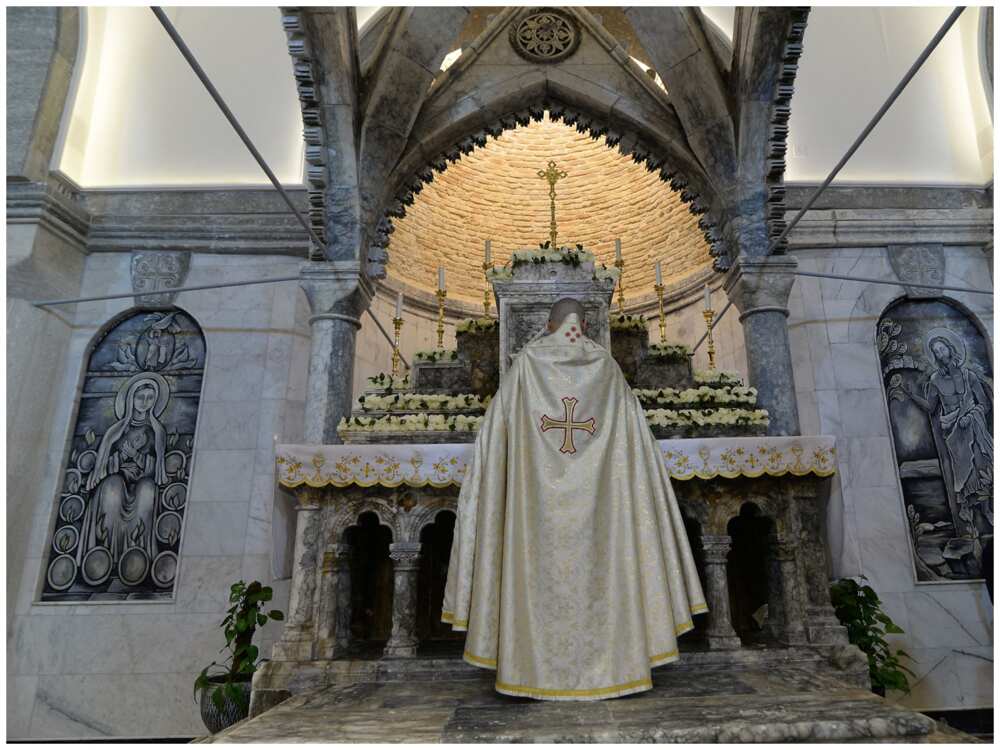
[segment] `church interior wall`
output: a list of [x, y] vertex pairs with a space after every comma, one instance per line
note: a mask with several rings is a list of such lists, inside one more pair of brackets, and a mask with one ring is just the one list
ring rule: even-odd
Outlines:
[[[833, 478], [827, 520], [828, 543], [834, 577], [865, 575], [884, 603], [885, 610], [906, 632], [890, 639], [914, 657], [911, 695], [895, 697], [914, 708], [954, 709], [986, 707], [992, 705], [992, 606], [983, 581], [917, 583], [908, 526], [894, 453], [875, 340], [877, 323], [885, 308], [906, 294], [904, 287], [798, 277], [789, 298], [789, 332], [802, 433], [834, 435], [837, 439], [838, 474]], [[898, 279], [890, 263], [888, 247], [801, 247], [794, 252], [800, 270], [889, 279]], [[943, 284], [989, 289], [991, 282], [990, 258], [980, 245], [945, 245]], [[993, 324], [992, 296], [949, 292], [941, 296], [959, 302], [991, 333]]]
[[[9, 672], [8, 737], [193, 736], [203, 731], [196, 704], [191, 699], [192, 677], [215, 657], [222, 642], [217, 620], [228, 605], [228, 588], [236, 579], [258, 580], [275, 586], [275, 607], [286, 609], [288, 581], [272, 581], [272, 519], [274, 496], [273, 443], [301, 441], [309, 347], [308, 308], [296, 282], [179, 294], [175, 304], [200, 323], [207, 339], [207, 364], [195, 442], [195, 455], [174, 600], [167, 603], [35, 604], [51, 526], [56, 477], [64, 459], [67, 435], [91, 339], [107, 322], [133, 305], [131, 299], [78, 304], [76, 311], [63, 311], [71, 326], [62, 370], [55, 375], [54, 396], [41, 400], [52, 405], [45, 476], [51, 478], [25, 490], [32, 508], [25, 552], [26, 564], [18, 590], [9, 642]], [[296, 274], [300, 261], [290, 257], [193, 254], [187, 284]], [[87, 256], [81, 286], [89, 294], [130, 292], [131, 254], [103, 253]], [[267, 626], [258, 637], [263, 654], [280, 632], [280, 625]]]

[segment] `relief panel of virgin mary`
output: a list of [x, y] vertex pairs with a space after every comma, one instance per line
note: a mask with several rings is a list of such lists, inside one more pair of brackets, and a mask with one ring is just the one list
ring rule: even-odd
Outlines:
[[174, 308], [163, 310], [143, 310], [127, 316], [96, 337], [88, 362], [62, 488], [58, 500], [42, 596], [42, 601], [106, 601], [169, 598], [173, 594], [205, 358], [205, 341], [199, 326], [186, 312]]

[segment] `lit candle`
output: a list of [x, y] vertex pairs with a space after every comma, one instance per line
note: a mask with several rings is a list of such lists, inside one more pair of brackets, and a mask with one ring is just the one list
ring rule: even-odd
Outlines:
[[616, 238], [615, 243], [615, 254], [616, 262], [622, 260], [621, 240]]
[[402, 292], [397, 293], [395, 312], [395, 317], [400, 320], [402, 316], [403, 296]]
[[438, 289], [444, 292], [445, 288], [445, 272], [443, 266], [438, 266]]
[[491, 262], [491, 240], [485, 240], [485, 264], [490, 266]]
[[662, 286], [663, 283], [662, 278], [662, 274], [661, 261], [657, 261], [655, 265], [655, 269], [656, 285]]
[[711, 310], [711, 291], [710, 287], [707, 283], [704, 288], [704, 310]]

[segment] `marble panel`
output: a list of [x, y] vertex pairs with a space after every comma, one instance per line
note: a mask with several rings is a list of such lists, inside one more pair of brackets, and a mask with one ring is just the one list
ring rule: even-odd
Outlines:
[[888, 436], [889, 430], [885, 415], [884, 398], [881, 389], [869, 388], [867, 389], [843, 389], [837, 394], [841, 423], [841, 434], [849, 437]]
[[925, 586], [918, 590], [907, 592], [904, 596], [911, 623], [913, 645], [923, 648], [937, 648], [947, 646], [962, 648], [989, 646], [992, 640], [992, 617], [987, 618], [987, 613], [979, 610], [974, 590], [946, 590], [939, 586]]
[[43, 617], [19, 617], [14, 620], [13, 673], [21, 675], [80, 674], [110, 674], [131, 672], [134, 655], [132, 645], [128, 640], [123, 616], [112, 613], [114, 608], [105, 608], [98, 614], [85, 618], [67, 615], [65, 608], [61, 616]]
[[234, 401], [232, 402], [203, 402], [201, 410], [201, 417], [197, 442], [197, 450], [232, 450], [253, 449], [256, 445], [259, 401]]
[[881, 385], [878, 361], [874, 347], [851, 343], [841, 344], [830, 343], [830, 349], [836, 383], [840, 389], [863, 388], [877, 388]]
[[268, 336], [267, 350], [262, 379], [261, 397], [267, 399], [279, 399], [285, 397], [291, 363], [291, 356], [295, 338], [292, 334], [273, 333]]
[[[287, 282], [273, 285], [274, 289], [270, 323], [273, 329], [284, 330], [293, 330], [299, 326], [297, 311], [300, 296], [306, 305], [304, 292], [297, 282]], [[296, 272], [289, 269], [289, 275]]]
[[835, 376], [832, 355], [825, 324], [819, 323], [810, 323], [805, 326], [807, 331], [810, 361], [812, 365], [814, 385], [817, 390], [838, 388]]
[[[311, 346], [311, 340], [304, 337], [297, 336], [293, 339], [286, 397], [291, 400], [300, 401], [305, 401], [306, 389], [308, 377], [308, 365]], [[365, 381], [361, 380], [362, 386]]]
[[788, 332], [789, 336], [789, 345], [796, 388], [801, 391], [811, 391], [815, 389], [815, 381], [811, 358], [808, 338], [809, 332], [803, 324], [794, 324], [789, 326]]
[[[133, 655], [131, 673], [144, 676], [175, 672], [189, 673], [193, 680], [203, 667], [220, 658], [219, 649], [225, 644], [224, 635], [218, 626], [221, 618], [218, 613], [195, 614], [186, 613], [182, 614], [146, 615], [134, 615], [123, 618], [128, 643]], [[228, 606], [228, 589], [223, 598], [223, 604]]]
[[[860, 487], [896, 487], [895, 464], [893, 459], [891, 442], [888, 437], [854, 437], [845, 439], [847, 451], [847, 460], [850, 467], [852, 483]], [[842, 444], [838, 440], [838, 451]]]
[[829, 341], [833, 344], [849, 342], [849, 330], [854, 311], [855, 299], [823, 299], [824, 313]]
[[190, 502], [225, 502], [242, 501], [250, 497], [255, 453], [250, 450], [200, 450], [195, 453], [193, 478], [191, 483]]
[[31, 717], [34, 704], [38, 680], [37, 676], [14, 676], [8, 675], [6, 682], [6, 738], [8, 742], [29, 737]]
[[262, 354], [244, 354], [236, 355], [212, 354], [207, 372], [204, 396], [206, 402], [248, 401], [261, 398], [265, 382], [266, 370], [266, 356]]
[[228, 357], [262, 355], [266, 354], [269, 337], [268, 331], [254, 330], [243, 327], [235, 328], [218, 328], [212, 320], [212, 325], [205, 328], [210, 370], [214, 365], [214, 358], [219, 357]]
[[184, 555], [197, 556], [233, 556], [242, 554], [244, 545], [249, 501], [239, 502], [211, 502], [195, 503], [190, 506], [182, 549]]
[[994, 708], [994, 651], [992, 645], [979, 647], [954, 649], [953, 659], [960, 689], [956, 696], [960, 708]]
[[[127, 674], [107, 675], [65, 675], [39, 678], [30, 731], [32, 737], [58, 738], [151, 737], [194, 737], [205, 733], [196, 704], [191, 697], [191, 674], [184, 672], [135, 676]], [[155, 711], [148, 710], [151, 705], [158, 707]]]
[[242, 548], [237, 554], [226, 557], [199, 557], [186, 554], [181, 560], [179, 582], [176, 595], [176, 606], [179, 611], [194, 613], [222, 613], [229, 607], [228, 598], [231, 584], [240, 578], [242, 559]]
[[837, 390], [815, 390], [820, 427], [820, 434], [829, 435], [841, 435], [842, 431], [839, 399]]
[[887, 697], [897, 701], [903, 705], [916, 709], [955, 707], [961, 688], [955, 669], [954, 656], [950, 648], [913, 648], [905, 650], [914, 658], [906, 661], [907, 667], [914, 672], [916, 676], [909, 676], [911, 691], [908, 695], [892, 690]]
[[[796, 394], [796, 398], [798, 409], [801, 434], [806, 435], [813, 435], [822, 434], [820, 430], [820, 421], [816, 396], [816, 392], [811, 390], [802, 390], [797, 387]], [[796, 386], [800, 385], [796, 380]]]

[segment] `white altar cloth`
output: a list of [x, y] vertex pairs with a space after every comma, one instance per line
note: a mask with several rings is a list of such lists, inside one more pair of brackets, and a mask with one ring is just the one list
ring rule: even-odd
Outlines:
[[[279, 444], [276, 449], [276, 478], [280, 485], [290, 488], [306, 485], [312, 487], [382, 486], [443, 487], [461, 484], [474, 445], [470, 443], [455, 444], [313, 445]], [[660, 440], [658, 444], [671, 478], [677, 480], [795, 475], [832, 476], [836, 467], [835, 437], [829, 436], [789, 436]]]

